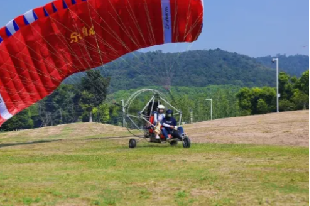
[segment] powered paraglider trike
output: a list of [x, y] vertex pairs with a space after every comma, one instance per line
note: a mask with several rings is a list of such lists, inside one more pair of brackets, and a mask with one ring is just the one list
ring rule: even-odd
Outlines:
[[[132, 94], [123, 107], [123, 123], [127, 128], [130, 133], [136, 137], [135, 139], [129, 139], [129, 148], [136, 148], [138, 141], [142, 139], [146, 140], [151, 143], [170, 143], [171, 146], [176, 146], [181, 140], [184, 148], [190, 148], [191, 143], [189, 137], [185, 134], [181, 128], [182, 120], [182, 112], [167, 101], [165, 95], [161, 92], [157, 90], [151, 89], [142, 89]], [[180, 134], [177, 136], [170, 134], [168, 139], [161, 133], [157, 139], [155, 134], [154, 129], [157, 125], [154, 125], [154, 113], [156, 112], [158, 105], [162, 104], [175, 111], [175, 117], [178, 122], [178, 126], [174, 129]]]

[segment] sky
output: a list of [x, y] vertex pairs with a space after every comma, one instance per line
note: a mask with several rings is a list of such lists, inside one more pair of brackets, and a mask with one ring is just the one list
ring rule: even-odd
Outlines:
[[[189, 50], [214, 49], [219, 48], [231, 52], [235, 52], [255, 57], [271, 55], [273, 56], [279, 53], [288, 55], [301, 54], [309, 55], [309, 0], [261, 0], [257, 1], [247, 0], [204, 0], [204, 27], [202, 33], [197, 41], [191, 44], [171, 44], [144, 49], [143, 51], [162, 50], [165, 52], [177, 52]], [[5, 26], [7, 22], [19, 15], [31, 9], [48, 3], [50, 0], [5, 0], [1, 1], [0, 26]]]

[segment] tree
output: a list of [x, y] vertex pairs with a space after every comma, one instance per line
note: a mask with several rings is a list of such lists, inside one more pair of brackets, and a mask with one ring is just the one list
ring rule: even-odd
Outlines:
[[93, 108], [99, 106], [106, 98], [108, 92], [107, 91], [110, 82], [110, 78], [104, 78], [100, 73], [98, 70], [91, 70], [86, 72], [87, 75], [82, 79], [81, 86], [81, 90], [82, 92], [80, 100], [80, 104], [83, 109], [88, 112], [89, 116], [89, 122], [92, 122], [92, 112]]
[[121, 116], [119, 112], [120, 108], [119, 107], [115, 105], [111, 105], [110, 108], [110, 114], [111, 120], [111, 124], [118, 125], [119, 121], [120, 121], [119, 117]]
[[257, 105], [257, 113], [259, 114], [263, 114], [267, 113], [269, 109], [268, 110], [268, 105], [266, 103], [263, 99], [259, 99]]
[[279, 111], [292, 111], [296, 108], [295, 107], [294, 103], [293, 103], [290, 101], [286, 99], [282, 99], [284, 100], [280, 100], [279, 103]]
[[102, 104], [99, 106], [100, 122], [104, 123], [108, 123], [110, 120], [110, 113], [108, 104]]
[[30, 109], [26, 109], [22, 111], [17, 115], [13, 116], [10, 120], [10, 121], [5, 122], [2, 126], [1, 129], [6, 131], [10, 131], [18, 129], [29, 129], [33, 128], [34, 124], [33, 125], [33, 121], [31, 118], [31, 113]]
[[295, 87], [296, 88], [303, 92], [304, 93], [309, 95], [309, 70], [308, 70], [302, 74], [301, 78], [297, 80]]
[[[290, 111], [304, 109], [309, 108], [309, 70], [303, 73], [302, 78], [292, 77], [281, 71], [279, 78], [279, 91], [281, 94], [281, 98], [279, 102], [279, 107], [280, 111]], [[269, 112], [275, 111], [276, 99], [276, 93], [275, 88], [269, 87], [265, 87], [261, 88], [241, 88], [237, 95], [238, 101], [239, 106], [241, 110], [241, 114], [245, 115], [254, 114], [261, 114]]]
[[93, 95], [92, 101], [95, 106], [99, 106], [106, 98], [108, 92], [107, 90], [110, 82], [110, 78], [109, 77], [107, 78], [103, 77], [98, 70], [91, 70], [86, 72], [86, 75], [83, 79], [82, 77], [81, 86], [83, 91], [86, 91]]
[[281, 94], [281, 98], [286, 99], [290, 99], [293, 93], [293, 85], [291, 83], [290, 76], [284, 72], [280, 72], [279, 75], [279, 93]]
[[[60, 85], [52, 94], [48, 96], [38, 103], [39, 107], [40, 108], [38, 108], [41, 120], [42, 121], [46, 123], [55, 125], [60, 124], [70, 123], [76, 121], [76, 116], [77, 116], [76, 112], [79, 108], [76, 108], [75, 97], [78, 91], [76, 86], [74, 85]], [[51, 116], [51, 122], [45, 122], [47, 116]]]
[[295, 91], [294, 89], [293, 97], [291, 99], [294, 104], [295, 104], [295, 108], [296, 110], [307, 109], [309, 108], [309, 95], [308, 95], [297, 89]]
[[268, 112], [271, 112], [276, 111], [276, 89], [271, 87], [263, 87], [262, 90], [260, 97], [262, 99], [263, 99], [268, 106]]
[[241, 111], [241, 115], [246, 116], [246, 115], [250, 115], [252, 112], [252, 105], [251, 101], [252, 97], [251, 90], [248, 88], [243, 88], [237, 93], [236, 97], [237, 96], [239, 104], [239, 107]]
[[[80, 105], [83, 110], [83, 111], [87, 112], [88, 115], [89, 113], [89, 122], [92, 122], [92, 113], [94, 106], [95, 108], [94, 97], [95, 99], [94, 95], [85, 90], [81, 93], [80, 104]], [[87, 116], [85, 113], [84, 116], [86, 115]]]

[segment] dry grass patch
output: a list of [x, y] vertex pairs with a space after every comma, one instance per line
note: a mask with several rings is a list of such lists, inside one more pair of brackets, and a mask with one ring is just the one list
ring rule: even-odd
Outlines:
[[219, 119], [212, 121], [196, 123], [191, 125], [186, 125], [185, 129], [195, 143], [217, 143], [250, 144], [286, 145], [309, 147], [309, 112], [307, 109], [306, 111], [286, 112], [252, 116], [221, 119]]

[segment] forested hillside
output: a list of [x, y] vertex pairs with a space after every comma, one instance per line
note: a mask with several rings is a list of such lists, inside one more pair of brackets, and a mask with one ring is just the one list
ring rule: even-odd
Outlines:
[[[130, 90], [120, 90], [114, 93], [107, 95], [107, 89], [111, 79], [100, 76], [100, 71], [88, 71], [86, 76], [82, 78], [79, 84], [73, 85], [69, 85], [63, 84], [51, 95], [15, 116], [4, 124], [0, 130], [7, 130], [24, 129], [77, 122], [85, 122], [92, 121], [117, 125], [122, 125], [122, 119], [121, 108], [113, 103], [119, 103], [122, 99], [127, 100], [135, 91], [134, 89]], [[210, 85], [206, 87], [176, 87], [172, 86], [169, 91], [164, 89], [162, 86], [152, 87], [163, 91], [169, 102], [182, 111], [183, 115], [183, 121], [185, 122], [210, 120], [211, 111], [210, 106], [210, 102], [205, 99], [213, 99], [213, 119], [236, 116], [262, 114], [271, 112], [275, 112], [276, 91], [275, 87], [254, 87], [250, 88], [231, 85]], [[283, 72], [279, 75], [280, 111], [289, 111], [305, 109], [309, 109], [309, 69], [300, 78], [292, 77]], [[150, 98], [145, 98], [148, 96], [139, 96], [132, 105], [133, 116], [137, 114], [137, 111], [141, 111]], [[193, 112], [191, 117], [190, 111]]]
[[[121, 124], [120, 108], [112, 103], [118, 102], [122, 99], [126, 100], [136, 89], [147, 88], [153, 88], [166, 91], [171, 90], [168, 94], [169, 101], [182, 110], [184, 121], [190, 121], [189, 111], [193, 111], [194, 121], [210, 120], [210, 103], [204, 100], [213, 98], [213, 117], [218, 118], [274, 112], [276, 96], [275, 87], [275, 73], [274, 68], [267, 68], [257, 61], [262, 62], [268, 66], [267, 59], [270, 63], [271, 57], [267, 57], [255, 59], [247, 56], [216, 49], [212, 50], [190, 51], [183, 53], [164, 53], [160, 51], [144, 53], [135, 52], [125, 56], [116, 61], [86, 73], [79, 73], [69, 78], [52, 94], [43, 100], [18, 114], [4, 124], [0, 130], [24, 129], [83, 121], [93, 121], [117, 125]], [[280, 89], [280, 111], [307, 109], [309, 104], [308, 98], [309, 92], [309, 72], [304, 72], [300, 79], [282, 72], [279, 77]], [[280, 56], [280, 65], [285, 66], [290, 73], [302, 71], [304, 67], [309, 66], [305, 62], [308, 57], [298, 55], [288, 57]], [[142, 109], [145, 103], [141, 101], [135, 105], [137, 110]]]
[[[305, 55], [293, 55], [289, 56], [283, 55], [278, 55], [275, 57], [279, 58], [279, 68], [280, 72], [285, 72], [291, 75], [300, 77], [304, 71], [308, 70], [309, 68], [309, 56]], [[267, 57], [262, 57], [256, 58], [257, 61], [267, 67], [271, 68], [275, 68], [277, 66], [271, 62], [272, 58], [271, 56], [265, 56]]]
[[[6, 130], [25, 129], [78, 122], [86, 122], [90, 121], [90, 113], [92, 113], [92, 121], [104, 123], [108, 124], [121, 125], [122, 121], [121, 108], [113, 103], [119, 103], [122, 99], [126, 100], [138, 89], [126, 90], [119, 90], [117, 93], [109, 94], [105, 100], [105, 93], [100, 92], [105, 89], [94, 91], [95, 87], [87, 83], [93, 73], [88, 72], [88, 75], [82, 78], [83, 81], [79, 85], [75, 87], [71, 85], [61, 85], [54, 93], [38, 103], [23, 111], [5, 123], [0, 130]], [[170, 92], [166, 91], [161, 87], [148, 87], [151, 88], [161, 90], [169, 102], [175, 106], [183, 112], [183, 122], [190, 122], [190, 110], [193, 110], [193, 121], [199, 121], [210, 120], [210, 103], [204, 99], [213, 98], [213, 118], [219, 118], [239, 116], [239, 108], [236, 95], [241, 88], [233, 85], [211, 85], [206, 87], [172, 87]], [[138, 97], [133, 106], [138, 111], [142, 110], [149, 99], [145, 99], [141, 95], [142, 99]], [[101, 95], [101, 103], [96, 103], [97, 97]], [[108, 82], [103, 78], [100, 85], [104, 85]]]
[[[274, 71], [261, 65], [253, 58], [235, 53], [231, 53], [218, 49], [216, 50], [210, 50], [190, 51], [182, 53], [163, 53], [160, 51], [144, 53], [134, 53], [133, 55], [127, 56], [108, 64], [101, 68], [98, 68], [103, 76], [111, 76], [110, 93], [119, 90], [130, 89], [160, 85], [168, 85], [188, 87], [204, 87], [210, 85], [222, 85], [253, 86], [274, 86]], [[78, 74], [80, 77], [82, 74]]]

